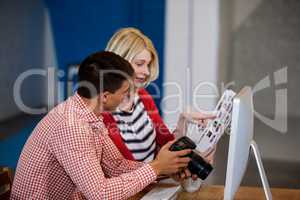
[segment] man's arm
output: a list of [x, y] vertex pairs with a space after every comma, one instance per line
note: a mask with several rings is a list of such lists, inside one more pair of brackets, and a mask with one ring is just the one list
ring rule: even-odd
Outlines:
[[[64, 124], [59, 129], [55, 135], [51, 140], [51, 145], [50, 143], [51, 150], [68, 175], [81, 193], [88, 199], [125, 199], [135, 194], [140, 191], [149, 184], [156, 179], [156, 173], [150, 165], [146, 164], [134, 171], [120, 175], [121, 176], [110, 178], [106, 178], [103, 172], [99, 158], [96, 151], [96, 144], [93, 131], [88, 131], [78, 125], [71, 126]], [[109, 152], [112, 155], [116, 152]], [[103, 154], [108, 152], [102, 152]], [[113, 159], [116, 156], [112, 156]]]
[[104, 139], [102, 144], [103, 146], [102, 150], [103, 152], [103, 157], [101, 165], [105, 174], [109, 175], [111, 177], [119, 176], [121, 174], [130, 172], [139, 168], [145, 165], [145, 163], [134, 161], [129, 160], [125, 159], [123, 155], [120, 152], [111, 139], [105, 131], [103, 135]]

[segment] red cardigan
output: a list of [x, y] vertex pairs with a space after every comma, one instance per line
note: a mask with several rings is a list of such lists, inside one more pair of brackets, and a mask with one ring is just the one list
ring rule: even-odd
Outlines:
[[[169, 141], [174, 139], [174, 135], [170, 133], [169, 129], [167, 128], [162, 119], [160, 115], [153, 99], [149, 93], [144, 89], [139, 89], [138, 94], [147, 112], [153, 123], [153, 125], [156, 131], [156, 142], [159, 147], [163, 146], [165, 144]], [[104, 125], [105, 123], [107, 130], [108, 128], [109, 135], [112, 140], [122, 154], [125, 158], [131, 160], [135, 160], [132, 154], [123, 141], [121, 135], [120, 136], [120, 131], [112, 114], [108, 112], [104, 112], [106, 113], [102, 113], [103, 119]]]

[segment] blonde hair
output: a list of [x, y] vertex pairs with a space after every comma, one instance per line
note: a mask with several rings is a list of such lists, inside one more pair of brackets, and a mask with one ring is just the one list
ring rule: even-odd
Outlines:
[[159, 63], [156, 49], [155, 49], [153, 44], [151, 40], [140, 31], [138, 29], [129, 27], [130, 28], [123, 28], [119, 30], [114, 34], [110, 40], [107, 45], [106, 50], [117, 54], [126, 59], [127, 61], [132, 62], [132, 61], [134, 57], [145, 49], [146, 49], [151, 53], [151, 57], [152, 57], [151, 61], [149, 64], [149, 68], [150, 74], [148, 78], [147, 77], [146, 85], [147, 85], [152, 81], [156, 80], [159, 74]]

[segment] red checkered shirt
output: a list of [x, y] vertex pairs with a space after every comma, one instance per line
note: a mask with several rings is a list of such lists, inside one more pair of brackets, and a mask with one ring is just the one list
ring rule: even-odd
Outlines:
[[89, 111], [79, 95], [76, 94], [67, 100], [59, 105], [46, 115], [37, 126], [27, 141], [24, 147], [19, 160], [14, 181], [11, 195], [11, 199], [70, 199], [72, 195], [76, 191], [81, 193], [88, 199], [125, 199], [135, 194], [141, 190], [156, 179], [156, 175], [152, 167], [148, 164], [125, 160], [109, 137], [101, 118]]

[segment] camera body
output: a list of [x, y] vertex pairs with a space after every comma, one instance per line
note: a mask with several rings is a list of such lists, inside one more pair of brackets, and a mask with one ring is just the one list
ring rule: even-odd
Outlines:
[[[189, 170], [192, 174], [196, 174], [200, 179], [205, 180], [210, 173], [213, 169], [212, 165], [211, 164], [206, 162], [202, 157], [193, 151], [189, 154], [185, 156], [187, 156], [191, 158], [191, 160], [188, 164], [188, 168]], [[184, 136], [180, 138], [177, 141], [171, 145], [170, 150], [171, 151], [178, 151], [186, 149], [195, 149], [196, 147], [196, 145], [192, 140], [185, 136]]]

